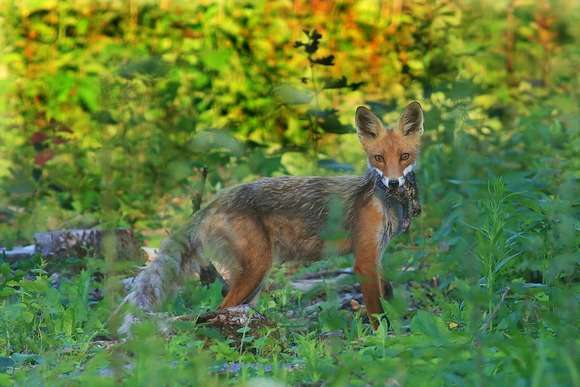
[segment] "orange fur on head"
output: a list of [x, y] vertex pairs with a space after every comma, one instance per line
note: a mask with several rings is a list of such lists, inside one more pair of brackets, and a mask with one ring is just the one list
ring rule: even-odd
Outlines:
[[423, 113], [419, 102], [412, 102], [404, 110], [396, 128], [385, 128], [379, 118], [366, 108], [361, 106], [356, 110], [356, 124], [358, 134], [371, 166], [381, 171], [385, 177], [396, 178], [403, 176], [405, 169], [415, 162], [419, 152], [421, 135], [423, 131]]

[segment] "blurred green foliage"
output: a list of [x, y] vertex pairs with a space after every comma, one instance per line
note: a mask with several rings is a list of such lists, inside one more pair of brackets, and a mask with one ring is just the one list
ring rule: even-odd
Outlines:
[[[113, 348], [99, 346], [97, 338], [110, 335], [106, 319], [114, 305], [89, 303], [87, 294], [95, 267], [53, 288], [42, 261], [18, 270], [0, 262], [0, 384], [115, 384], [119, 380], [131, 385], [257, 383], [255, 377], [266, 377], [290, 384], [375, 385], [578, 385], [577, 327], [580, 136], [578, 123], [579, 7], [574, 1], [302, 1], [107, 1], [5, 0], [0, 4], [0, 246], [29, 241], [33, 232], [65, 227], [130, 226], [148, 235], [191, 213], [190, 200], [200, 184], [201, 168], [209, 168], [206, 200], [221, 188], [267, 175], [361, 173], [366, 167], [352, 124], [355, 106], [366, 103], [388, 123], [395, 123], [401, 107], [413, 98], [421, 102], [426, 112], [426, 128], [418, 175], [424, 210], [409, 234], [393, 241], [384, 259], [385, 275], [394, 281], [396, 298], [387, 307], [395, 337], [382, 330], [373, 335], [360, 316], [338, 311], [332, 288], [315, 323], [300, 315], [288, 322], [287, 313], [301, 309], [308, 297], [289, 289], [282, 269], [271, 274], [278, 286], [263, 295], [257, 308], [279, 324], [266, 332], [246, 332], [242, 348], [191, 322], [178, 324], [175, 336], [164, 342], [145, 324], [130, 342]], [[219, 289], [192, 286], [168, 309], [176, 314], [217, 305]], [[338, 257], [309, 269], [349, 266], [349, 258]], [[319, 333], [338, 329], [343, 336], [323, 338]]]

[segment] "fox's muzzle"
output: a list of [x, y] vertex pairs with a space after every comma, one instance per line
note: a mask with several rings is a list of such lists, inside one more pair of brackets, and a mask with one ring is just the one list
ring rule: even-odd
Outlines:
[[403, 175], [397, 178], [393, 178], [385, 177], [383, 173], [379, 168], [373, 167], [374, 171], [380, 176], [382, 182], [386, 187], [393, 188], [401, 187], [404, 185], [407, 175], [413, 171], [415, 164], [408, 165], [403, 171]]

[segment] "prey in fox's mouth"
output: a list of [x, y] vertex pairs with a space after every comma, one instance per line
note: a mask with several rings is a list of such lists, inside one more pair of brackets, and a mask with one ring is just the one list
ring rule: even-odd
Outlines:
[[410, 172], [406, 177], [405, 182], [399, 186], [390, 186], [387, 188], [389, 197], [400, 203], [401, 207], [399, 212], [400, 232], [407, 232], [410, 228], [412, 220], [420, 215], [422, 211], [416, 177], [414, 172]]

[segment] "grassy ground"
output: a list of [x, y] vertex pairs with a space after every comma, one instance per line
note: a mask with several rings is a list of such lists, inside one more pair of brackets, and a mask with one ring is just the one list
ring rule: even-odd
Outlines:
[[[362, 313], [340, 309], [339, 288], [327, 285], [321, 291], [303, 294], [290, 287], [290, 279], [311, 272], [351, 267], [352, 257], [338, 257], [289, 273], [287, 268], [276, 268], [271, 274], [256, 309], [273, 323], [263, 328], [243, 327], [234, 340], [192, 320], [176, 321], [169, 336], [159, 335], [153, 321], [145, 321], [128, 342], [114, 342], [114, 324], [108, 319], [120, 299], [121, 269], [103, 260], [89, 260], [83, 272], [66, 274], [67, 265], [61, 264], [59, 280], [40, 258], [20, 268], [1, 263], [0, 343], [2, 348], [0, 382], [24, 385], [143, 385], [256, 384], [258, 377], [264, 385], [281, 384], [316, 385], [578, 385], [577, 324], [578, 211], [577, 180], [578, 129], [571, 114], [542, 113], [548, 108], [538, 102], [530, 115], [505, 125], [503, 133], [485, 137], [456, 130], [450, 142], [443, 147], [448, 130], [427, 132], [418, 177], [424, 212], [413, 224], [410, 232], [394, 239], [383, 258], [384, 275], [394, 281], [395, 299], [385, 307], [393, 328], [372, 332]], [[205, 288], [193, 282], [165, 308], [169, 315], [195, 315], [216, 307], [221, 299], [219, 286]], [[323, 301], [314, 311], [307, 306]]]
[[[372, 332], [361, 311], [341, 310], [338, 294], [340, 286], [328, 285], [306, 294], [290, 287], [290, 278], [299, 278], [307, 273], [350, 267], [352, 257], [338, 257], [289, 274], [286, 267], [273, 270], [256, 310], [267, 317], [272, 324], [262, 328], [242, 327], [235, 338], [226, 338], [216, 330], [190, 320], [174, 322], [168, 335], [160, 335], [152, 320], [139, 325], [134, 337], [122, 343], [115, 340], [108, 319], [117, 299], [109, 296], [101, 300], [95, 287], [110, 295], [118, 278], [101, 279], [106, 266], [102, 260], [91, 260], [83, 273], [51, 278], [41, 260], [19, 271], [2, 263], [2, 343], [6, 353], [0, 360], [0, 379], [4, 384], [33, 385], [112, 385], [120, 382], [130, 385], [290, 384], [307, 385], [578, 385], [577, 331], [574, 239], [566, 241], [572, 223], [570, 203], [562, 197], [547, 198], [538, 191], [513, 190], [499, 178], [487, 184], [463, 182], [456, 190], [476, 189], [477, 199], [451, 200], [449, 212], [440, 220], [436, 203], [425, 202], [425, 215], [416, 222], [410, 234], [399, 237], [389, 248], [384, 260], [385, 273], [395, 284], [395, 300], [385, 305], [392, 325], [390, 332], [384, 324], [377, 332]], [[220, 287], [205, 288], [192, 281], [165, 309], [171, 315], [196, 315], [219, 305]], [[549, 206], [550, 213], [542, 216], [542, 206]], [[321, 301], [314, 309], [307, 307]]]

